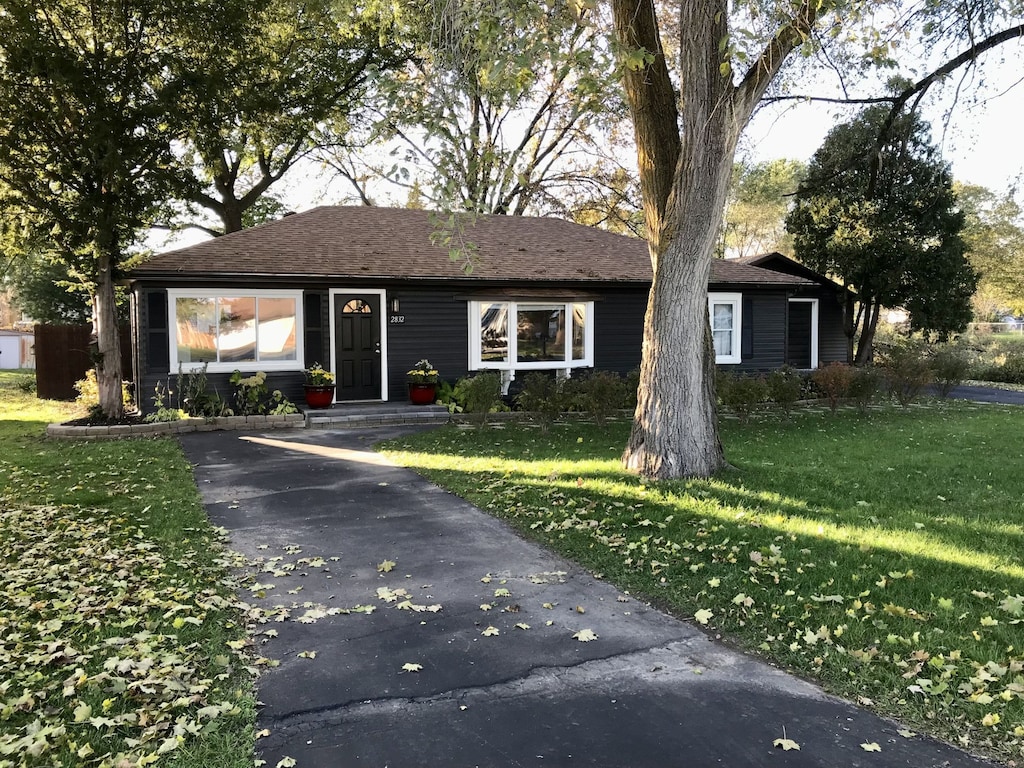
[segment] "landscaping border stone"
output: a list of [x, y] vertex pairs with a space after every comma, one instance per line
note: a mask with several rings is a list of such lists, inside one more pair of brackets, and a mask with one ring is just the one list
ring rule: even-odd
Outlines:
[[276, 415], [216, 417], [208, 419], [192, 418], [169, 422], [156, 422], [120, 425], [79, 426], [60, 424], [51, 424], [47, 426], [46, 433], [48, 437], [59, 439], [107, 439], [163, 436], [202, 431], [229, 430], [261, 430], [287, 428], [306, 428], [306, 416], [301, 413]]

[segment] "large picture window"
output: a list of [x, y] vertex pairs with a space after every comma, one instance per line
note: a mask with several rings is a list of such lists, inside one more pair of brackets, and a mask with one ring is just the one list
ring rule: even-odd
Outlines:
[[741, 364], [741, 317], [742, 295], [729, 293], [709, 293], [708, 298], [709, 317], [717, 364]]
[[168, 291], [171, 369], [193, 370], [206, 363], [210, 371], [296, 370], [302, 367], [301, 300], [301, 292], [239, 290], [235, 291]]
[[471, 301], [470, 306], [470, 369], [562, 369], [593, 366], [593, 302]]

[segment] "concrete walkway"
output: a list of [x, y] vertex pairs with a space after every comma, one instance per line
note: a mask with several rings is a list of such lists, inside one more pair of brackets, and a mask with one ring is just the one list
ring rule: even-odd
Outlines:
[[[296, 759], [298, 768], [516, 766], [603, 766], [610, 768], [817, 766], [823, 768], [977, 766], [989, 764], [927, 738], [899, 736], [898, 726], [710, 639], [692, 626], [651, 609], [515, 534], [504, 524], [406, 470], [392, 466], [368, 448], [375, 440], [399, 434], [403, 428], [382, 428], [373, 432], [199, 433], [181, 436], [212, 521], [227, 528], [233, 548], [267, 563], [252, 604], [290, 607], [288, 620], [258, 626], [277, 635], [258, 635], [257, 652], [282, 662], [259, 680], [260, 726], [271, 732], [257, 743], [270, 768], [287, 755]], [[772, 747], [784, 735], [801, 745], [799, 752]], [[590, 629], [597, 638], [583, 643], [573, 635]], [[372, 614], [341, 611], [363, 605], [375, 606]], [[863, 743], [878, 743], [881, 752], [864, 751]]]

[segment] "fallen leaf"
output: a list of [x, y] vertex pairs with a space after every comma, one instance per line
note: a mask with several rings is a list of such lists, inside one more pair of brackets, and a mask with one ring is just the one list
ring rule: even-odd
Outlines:
[[786, 738], [778, 738], [773, 741], [773, 746], [780, 748], [785, 751], [800, 750], [800, 745], [794, 740]]
[[302, 651], [297, 654], [297, 657], [311, 659], [315, 659], [317, 652], [315, 651]]
[[598, 638], [598, 636], [590, 629], [584, 629], [577, 632], [573, 635], [573, 638], [581, 642], [589, 642]]
[[881, 748], [877, 742], [873, 742], [869, 743], [861, 743], [860, 746], [864, 751], [873, 752], [882, 752]]
[[520, 629], [523, 630], [527, 630], [531, 629], [529, 624], [520, 622], [520, 623], [515, 624], [515, 627]]
[[900, 729], [896, 731], [901, 737], [906, 738], [912, 738], [918, 735], [914, 732], [906, 729]]
[[707, 625], [710, 620], [714, 615], [712, 611], [707, 609], [701, 609], [694, 613], [694, 618], [700, 625]]
[[377, 567], [378, 572], [385, 573], [391, 572], [397, 564], [395, 561], [389, 560], [385, 560], [378, 564]]
[[403, 671], [414, 672], [420, 672], [423, 668], [421, 664], [415, 663], [405, 663], [402, 667]]
[[294, 768], [297, 763], [295, 759], [291, 757], [286, 756], [277, 763], [275, 768]]
[[484, 630], [480, 633], [484, 636], [496, 636], [500, 634], [500, 631], [495, 626], [489, 626]]

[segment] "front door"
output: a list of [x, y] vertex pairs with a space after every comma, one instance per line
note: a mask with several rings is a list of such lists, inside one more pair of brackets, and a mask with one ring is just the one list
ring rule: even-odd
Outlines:
[[372, 293], [336, 294], [334, 306], [335, 349], [337, 378], [337, 400], [377, 400], [382, 398], [381, 381], [380, 295]]
[[788, 307], [788, 322], [786, 363], [794, 368], [803, 369], [810, 369], [812, 365], [812, 328], [813, 306], [811, 302], [790, 301]]

